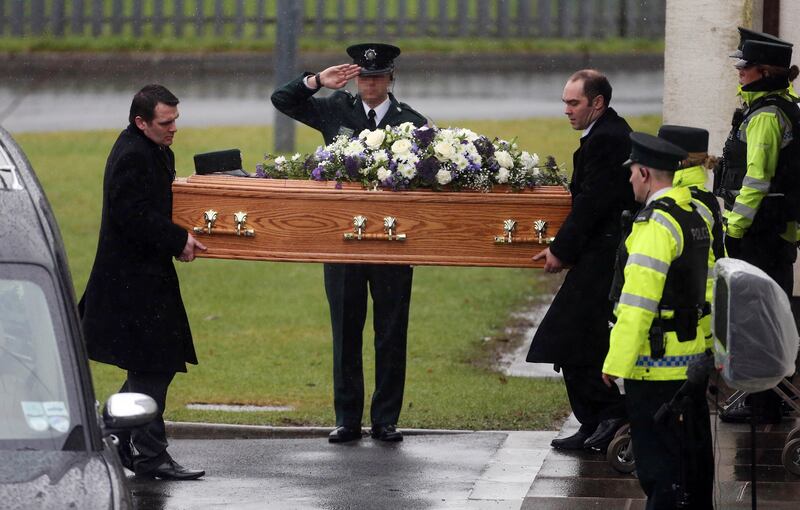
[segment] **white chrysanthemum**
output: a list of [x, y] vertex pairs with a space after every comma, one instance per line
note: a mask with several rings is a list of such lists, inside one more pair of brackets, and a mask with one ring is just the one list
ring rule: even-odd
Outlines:
[[372, 153], [374, 163], [377, 164], [385, 163], [385, 162], [389, 161], [389, 156], [385, 150], [378, 150]]
[[413, 123], [409, 122], [405, 122], [395, 127], [397, 131], [404, 134], [409, 135], [411, 134], [416, 127]]
[[365, 137], [365, 142], [368, 147], [372, 149], [378, 149], [384, 141], [386, 136], [385, 130], [381, 129], [380, 130], [370, 131], [368, 133]]
[[508, 182], [509, 174], [509, 170], [506, 168], [500, 168], [496, 175], [496, 181], [501, 184], [507, 183]]
[[358, 140], [352, 140], [348, 145], [344, 147], [343, 152], [344, 156], [355, 156], [364, 152], [365, 148], [363, 144]]
[[302, 156], [300, 153], [296, 153], [292, 156], [291, 160], [294, 161], [298, 161]]
[[471, 142], [473, 142], [480, 137], [474, 132], [468, 129], [462, 128], [457, 130], [457, 135]]
[[419, 161], [419, 157], [412, 152], [397, 156], [396, 158], [398, 162], [403, 162], [414, 165]]
[[495, 158], [500, 166], [506, 168], [513, 168], [514, 162], [512, 156], [506, 151], [496, 151], [495, 154]]
[[412, 179], [417, 173], [415, 165], [408, 163], [400, 163], [397, 168], [399, 173], [405, 178]]
[[284, 156], [280, 156], [275, 159], [275, 164], [278, 165], [283, 165], [285, 162], [286, 164], [286, 159]]
[[377, 176], [378, 180], [383, 181], [387, 179], [392, 175], [391, 171], [384, 167], [380, 167], [377, 171]]
[[398, 156], [403, 156], [409, 154], [412, 148], [412, 144], [410, 140], [404, 139], [400, 139], [391, 144], [391, 149], [392, 153]]
[[452, 161], [460, 171], [466, 169], [469, 164], [469, 160], [462, 154], [456, 154], [452, 160]]
[[445, 170], [439, 170], [436, 175], [437, 182], [441, 185], [446, 185], [452, 181], [452, 175], [449, 171]]
[[453, 129], [447, 128], [449, 129], [443, 129], [438, 132], [436, 138], [438, 140], [447, 143], [452, 144], [456, 143], [457, 137], [457, 133]]
[[531, 154], [526, 151], [523, 151], [520, 156], [520, 160], [523, 166], [527, 170], [532, 169], [538, 165], [539, 161], [538, 153]]
[[434, 146], [434, 152], [437, 158], [441, 161], [448, 161], [452, 159], [456, 154], [456, 150], [452, 143], [449, 143], [445, 141], [439, 141]]

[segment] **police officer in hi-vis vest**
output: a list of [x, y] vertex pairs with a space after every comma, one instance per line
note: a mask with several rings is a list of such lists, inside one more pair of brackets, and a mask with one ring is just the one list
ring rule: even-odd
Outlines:
[[[405, 376], [407, 333], [412, 281], [412, 267], [406, 265], [352, 264], [324, 264], [325, 289], [329, 303], [333, 336], [334, 400], [337, 428], [329, 435], [329, 441], [335, 443], [346, 442], [362, 438], [361, 423], [364, 404], [364, 387], [362, 363], [362, 337], [366, 318], [368, 293], [372, 295], [375, 337], [375, 388], [371, 403], [372, 438], [384, 441], [402, 441], [402, 433], [396, 427], [402, 406]], [[407, 105], [398, 101], [390, 91], [394, 78], [394, 60], [400, 53], [400, 49], [389, 44], [371, 43], [349, 46], [347, 50], [354, 63], [332, 66], [318, 73], [306, 73], [275, 91], [271, 97], [273, 105], [281, 112], [321, 132], [327, 145], [339, 135], [354, 136], [366, 129], [374, 130], [409, 122], [419, 127], [427, 124], [427, 119]], [[359, 95], [340, 90], [352, 79], [356, 80]], [[323, 87], [338, 90], [328, 97], [313, 97]]]
[[676, 509], [679, 503], [694, 509], [713, 508], [712, 495], [714, 470], [709, 417], [704, 384], [690, 391], [680, 413], [670, 413], [656, 421], [655, 414], [681, 390], [687, 378], [687, 366], [705, 356], [706, 344], [698, 323], [705, 307], [706, 274], [710, 247], [710, 234], [707, 224], [697, 212], [688, 188], [673, 188], [673, 173], [687, 156], [686, 152], [670, 142], [647, 134], [633, 132], [631, 136], [630, 179], [636, 200], [644, 205], [635, 216], [631, 232], [619, 253], [623, 279], [615, 307], [616, 322], [611, 333], [610, 348], [603, 366], [603, 380], [607, 384], [620, 377], [624, 379], [626, 402], [639, 481], [648, 499], [646, 509]]

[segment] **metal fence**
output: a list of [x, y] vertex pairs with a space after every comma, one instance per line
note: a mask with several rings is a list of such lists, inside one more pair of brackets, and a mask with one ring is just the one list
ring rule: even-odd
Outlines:
[[[302, 3], [302, 36], [341, 40], [356, 37], [372, 36], [383, 39], [427, 37], [446, 38], [590, 38], [629, 37], [663, 38], [666, 0], [295, 0]], [[275, 34], [278, 0], [0, 0], [0, 38], [38, 36], [59, 38], [68, 36], [160, 37], [272, 38]]]

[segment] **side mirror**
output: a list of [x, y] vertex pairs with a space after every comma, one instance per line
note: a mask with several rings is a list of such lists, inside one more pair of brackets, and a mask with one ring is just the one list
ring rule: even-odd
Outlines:
[[103, 420], [104, 424], [107, 429], [128, 429], [137, 427], [145, 424], [153, 420], [156, 416], [158, 412], [158, 407], [155, 401], [149, 396], [139, 393], [118, 393], [110, 396], [106, 403], [103, 412]]

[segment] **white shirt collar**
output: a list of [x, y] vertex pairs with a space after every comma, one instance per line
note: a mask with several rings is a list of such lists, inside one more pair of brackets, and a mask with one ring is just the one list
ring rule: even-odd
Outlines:
[[362, 101], [362, 104], [364, 108], [365, 114], [368, 114], [369, 110], [372, 109], [376, 112], [375, 121], [376, 126], [380, 124], [381, 121], [388, 111], [391, 105], [391, 100], [387, 97], [381, 104], [374, 108], [370, 108], [366, 103]]
[[664, 195], [668, 192], [673, 189], [672, 185], [664, 188], [660, 189], [652, 194], [648, 198], [645, 205], [649, 204], [654, 200]]
[[587, 136], [590, 132], [594, 125], [596, 124], [597, 120], [596, 118], [582, 133], [581, 138], [583, 138]]

